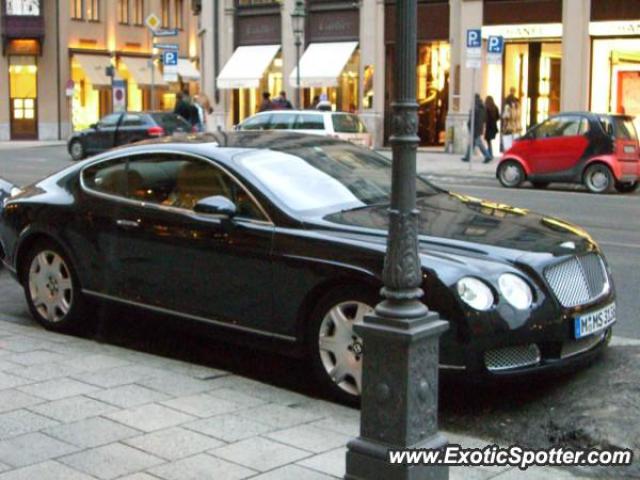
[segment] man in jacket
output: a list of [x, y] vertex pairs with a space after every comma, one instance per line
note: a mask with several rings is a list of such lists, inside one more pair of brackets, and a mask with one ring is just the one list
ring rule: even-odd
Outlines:
[[[475, 94], [475, 107], [473, 110], [474, 119], [473, 124], [473, 132], [470, 133], [473, 135], [473, 149], [478, 148], [484, 157], [484, 163], [490, 163], [493, 159], [486, 147], [483, 140], [483, 136], [486, 125], [487, 115], [486, 109], [479, 95]], [[470, 158], [473, 153], [471, 147], [469, 147], [465, 156], [461, 160], [464, 162], [469, 162]], [[471, 131], [471, 113], [468, 123], [468, 127]]]

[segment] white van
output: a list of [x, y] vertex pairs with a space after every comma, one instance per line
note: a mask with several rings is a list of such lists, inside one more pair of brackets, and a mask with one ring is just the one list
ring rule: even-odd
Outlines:
[[286, 130], [331, 137], [345, 140], [364, 147], [372, 148], [372, 137], [359, 117], [355, 114], [339, 112], [308, 110], [272, 110], [259, 113], [246, 119], [235, 128], [239, 130]]

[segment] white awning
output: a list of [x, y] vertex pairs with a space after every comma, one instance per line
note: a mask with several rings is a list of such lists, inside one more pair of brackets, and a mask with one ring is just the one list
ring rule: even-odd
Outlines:
[[200, 80], [200, 72], [191, 61], [187, 59], [179, 58], [177, 67], [178, 75], [185, 81], [196, 81]]
[[110, 86], [111, 84], [111, 78], [106, 75], [106, 68], [111, 65], [110, 57], [108, 56], [77, 54], [73, 54], [73, 61], [78, 63], [78, 64], [83, 71], [87, 79], [92, 85], [93, 87]]
[[[147, 86], [151, 85], [152, 81], [151, 67], [148, 58], [132, 57], [126, 57], [122, 56], [121, 60], [124, 64], [135, 82], [140, 86]], [[154, 65], [155, 71], [155, 78], [153, 79], [156, 86], [166, 86], [166, 83], [157, 65]]]
[[[300, 60], [300, 82], [302, 87], [332, 87], [337, 86], [339, 77], [359, 44], [356, 42], [335, 42], [331, 43], [310, 43]], [[296, 75], [297, 69], [294, 69], [290, 76], [290, 86], [296, 87]]]
[[257, 88], [266, 70], [269, 66], [280, 49], [280, 45], [261, 45], [259, 46], [246, 46], [238, 47], [227, 62], [217, 78], [217, 87], [223, 89], [248, 88]]

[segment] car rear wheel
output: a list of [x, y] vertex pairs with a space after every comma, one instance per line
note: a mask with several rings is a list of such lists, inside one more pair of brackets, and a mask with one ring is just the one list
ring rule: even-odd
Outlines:
[[85, 321], [86, 301], [81, 291], [77, 276], [70, 261], [57, 245], [48, 241], [36, 243], [25, 258], [22, 270], [24, 291], [29, 308], [34, 319], [50, 330], [67, 333], [77, 331]]
[[80, 140], [75, 140], [70, 143], [69, 150], [70, 154], [73, 160], [77, 161], [82, 160], [85, 156], [85, 152], [83, 144]]
[[614, 179], [610, 169], [605, 165], [599, 163], [591, 165], [587, 168], [584, 174], [584, 183], [588, 190], [593, 193], [605, 193], [610, 191], [614, 185]]
[[362, 289], [346, 288], [331, 293], [324, 297], [314, 310], [310, 324], [309, 348], [315, 374], [323, 390], [333, 398], [346, 403], [355, 404], [361, 395], [362, 381], [363, 342], [361, 338], [354, 330], [354, 326], [363, 322], [365, 316], [372, 313], [376, 300], [375, 295], [363, 293]]
[[545, 189], [549, 186], [550, 182], [543, 182], [537, 181], [533, 181], [531, 182], [534, 188], [539, 189]]
[[501, 163], [498, 168], [498, 179], [503, 186], [509, 188], [515, 188], [521, 185], [526, 177], [524, 170], [518, 162], [512, 160], [510, 161], [506, 161]]
[[637, 182], [618, 182], [615, 184], [615, 188], [618, 192], [623, 193], [630, 193], [636, 191], [640, 185], [640, 181], [635, 181]]

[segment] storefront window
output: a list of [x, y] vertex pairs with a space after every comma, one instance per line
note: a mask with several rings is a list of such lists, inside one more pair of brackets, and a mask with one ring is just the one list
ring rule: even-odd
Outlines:
[[282, 70], [283, 62], [281, 53], [278, 54], [265, 72], [261, 80], [258, 88], [240, 88], [234, 91], [235, 106], [236, 110], [234, 113], [234, 123], [239, 123], [246, 118], [253, 115], [259, 111], [262, 100], [262, 96], [264, 92], [269, 92], [273, 101], [283, 89], [283, 75]]
[[35, 138], [37, 134], [37, 68], [35, 57], [27, 56], [11, 56], [9, 61], [10, 101], [11, 130], [12, 138]]
[[640, 131], [640, 89], [640, 39], [634, 38], [627, 39], [598, 39], [593, 41], [593, 52], [591, 92], [591, 110], [598, 112], [607, 112], [631, 115], [636, 117], [635, 123], [636, 129]]
[[82, 67], [78, 62], [72, 61], [72, 75], [71, 77], [74, 82], [74, 91], [72, 99], [72, 122], [74, 130], [81, 130], [98, 121], [100, 117], [100, 94], [99, 89], [95, 88], [88, 79]]
[[305, 108], [309, 108], [319, 99], [326, 95], [327, 99], [332, 105], [332, 110], [355, 113], [359, 110], [359, 70], [360, 58], [359, 51], [357, 48], [338, 78], [338, 84], [334, 87], [315, 87], [309, 89], [308, 96], [305, 94]]

